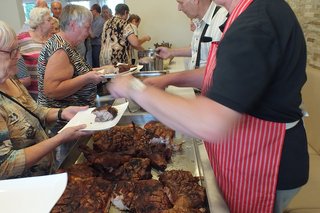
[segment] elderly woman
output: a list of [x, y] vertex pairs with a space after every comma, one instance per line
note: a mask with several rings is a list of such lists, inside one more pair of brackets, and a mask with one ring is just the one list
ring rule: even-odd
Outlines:
[[45, 45], [40, 54], [39, 59], [38, 71], [39, 75], [39, 93], [38, 102], [43, 105], [49, 107], [66, 107], [72, 105], [85, 105], [94, 106], [94, 101], [97, 89], [96, 85], [102, 81], [103, 77], [97, 72], [92, 70], [91, 66], [87, 64], [85, 60], [79, 54], [75, 49], [78, 44], [82, 42], [88, 37], [92, 19], [92, 15], [90, 11], [83, 6], [75, 5], [67, 5], [63, 10], [60, 19], [60, 32], [52, 36]]
[[29, 22], [30, 26], [30, 30], [27, 32], [23, 32], [18, 35], [19, 46], [21, 50], [21, 54], [25, 61], [26, 66], [31, 78], [31, 85], [27, 87], [28, 91], [35, 100], [37, 100], [38, 88], [38, 82], [37, 65], [39, 54], [44, 44], [48, 40], [48, 36], [51, 35], [52, 28], [50, 12], [49, 8], [43, 8], [37, 7], [32, 9], [30, 13], [30, 20]]
[[[77, 5], [66, 5], [63, 9], [60, 19], [60, 32], [52, 36], [45, 45], [40, 54], [39, 59], [38, 71], [39, 77], [39, 90], [38, 103], [44, 106], [62, 108], [72, 105], [85, 105], [94, 106], [96, 102], [94, 102], [97, 92], [97, 84], [101, 82], [104, 78], [98, 72], [94, 71], [81, 55], [77, 52], [75, 48], [88, 37], [91, 27], [91, 23], [93, 18], [91, 12], [85, 7]], [[67, 146], [60, 147], [58, 152], [61, 159], [64, 157], [64, 153], [68, 152], [69, 147]], [[58, 124], [53, 127], [52, 132], [55, 134], [58, 130], [62, 128], [62, 124]]]
[[49, 139], [46, 134], [43, 126], [57, 121], [58, 118], [67, 120], [80, 110], [86, 109], [88, 107], [69, 107], [64, 109], [52, 108], [48, 108], [38, 105], [32, 98], [24, 86], [14, 77], [17, 73], [17, 61], [20, 56], [18, 42], [14, 31], [5, 23], [0, 20], [0, 103], [1, 101], [0, 111], [0, 179], [49, 174], [53, 168], [53, 150], [59, 145], [71, 141], [88, 134], [80, 130], [86, 126], [82, 125], [75, 127], [67, 128], [58, 135]]

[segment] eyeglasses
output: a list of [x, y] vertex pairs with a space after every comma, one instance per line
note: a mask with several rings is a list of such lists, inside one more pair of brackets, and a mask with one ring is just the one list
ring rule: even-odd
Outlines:
[[18, 54], [20, 50], [20, 47], [16, 47], [18, 48], [15, 48], [10, 51], [0, 50], [0, 52], [6, 53], [10, 55], [10, 59], [14, 59]]

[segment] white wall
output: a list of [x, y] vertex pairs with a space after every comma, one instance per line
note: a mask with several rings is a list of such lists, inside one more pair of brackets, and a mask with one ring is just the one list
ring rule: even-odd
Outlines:
[[125, 0], [126, 4], [129, 6], [131, 14], [138, 14], [141, 18], [141, 22], [139, 28], [139, 36], [146, 35], [146, 34], [151, 36], [151, 41], [144, 44], [143, 46], [146, 48], [154, 48], [154, 43], [162, 43], [162, 41], [172, 43], [173, 47], [184, 47], [190, 45], [192, 34], [190, 30], [188, 17], [182, 12], [177, 10], [177, 2], [174, 0]]
[[[183, 12], [177, 10], [177, 2], [173, 0], [125, 0], [130, 9], [130, 13], [134, 13], [140, 16], [142, 20], [139, 29], [139, 35], [150, 35], [152, 40], [144, 44], [144, 48], [154, 48], [154, 43], [162, 43], [162, 41], [172, 43], [173, 47], [184, 47], [189, 45], [191, 40], [192, 34], [189, 27], [189, 20]], [[0, 7], [0, 19], [8, 23], [16, 32], [20, 30], [24, 22], [24, 14], [22, 4], [22, 0], [0, 0], [2, 7]]]
[[22, 5], [22, 0], [0, 0], [0, 4], [2, 5], [0, 8], [0, 20], [4, 21], [7, 23], [17, 32], [20, 30], [24, 22], [24, 13]]

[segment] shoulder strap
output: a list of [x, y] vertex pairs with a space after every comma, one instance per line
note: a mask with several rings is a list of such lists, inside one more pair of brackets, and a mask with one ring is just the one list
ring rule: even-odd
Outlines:
[[[201, 50], [201, 46], [202, 38], [204, 37], [209, 25], [207, 24], [206, 24], [202, 32], [201, 36], [199, 40], [198, 49], [196, 61], [195, 66], [195, 68], [199, 68], [200, 64], [200, 58]], [[213, 18], [219, 10], [221, 8], [220, 6], [216, 6], [211, 19], [213, 19]]]
[[0, 93], [1, 94], [12, 101], [17, 104], [25, 110], [39, 121], [39, 122], [42, 127], [44, 131], [45, 129], [45, 128], [42, 123], [39, 117], [35, 114], [20, 103], [5, 93], [4, 94], [1, 90]]

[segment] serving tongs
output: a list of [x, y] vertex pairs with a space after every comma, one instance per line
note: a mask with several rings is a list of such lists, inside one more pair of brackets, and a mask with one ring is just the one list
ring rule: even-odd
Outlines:
[[108, 105], [115, 106], [120, 105], [126, 102], [128, 102], [129, 101], [125, 98], [115, 98], [111, 95], [109, 95], [101, 96], [97, 94], [96, 97], [95, 101], [96, 105], [97, 108], [108, 104]]
[[[96, 97], [95, 101], [96, 105], [97, 108], [102, 106], [102, 102], [106, 103], [108, 102], [112, 102], [110, 101], [114, 102], [115, 100], [115, 98], [111, 95], [109, 95], [101, 96], [97, 94]], [[105, 103], [104, 105], [106, 105]], [[113, 103], [112, 104], [113, 106]]]

